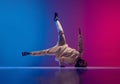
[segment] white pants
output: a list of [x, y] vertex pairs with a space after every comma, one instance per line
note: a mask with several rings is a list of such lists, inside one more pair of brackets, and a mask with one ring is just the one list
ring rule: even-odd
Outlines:
[[37, 51], [35, 51], [31, 52], [31, 55], [34, 56], [38, 56], [45, 55], [43, 56], [48, 55], [52, 55], [56, 56], [56, 57], [58, 60], [60, 65], [62, 65], [63, 62], [70, 64], [75, 63], [76, 60], [80, 54], [79, 53], [79, 52], [72, 48], [71, 48], [67, 45], [65, 37], [64, 32], [62, 28], [62, 26], [59, 21], [58, 19], [57, 21], [55, 21], [58, 31], [59, 35], [58, 33], [58, 40], [57, 44], [53, 47], [48, 49]]

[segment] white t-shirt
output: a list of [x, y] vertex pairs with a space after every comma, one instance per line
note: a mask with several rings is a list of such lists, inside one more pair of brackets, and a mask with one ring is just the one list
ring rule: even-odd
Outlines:
[[70, 48], [66, 43], [65, 45], [59, 46], [57, 45], [53, 47], [48, 50], [48, 53], [55, 54], [56, 55], [56, 59], [55, 57], [56, 61], [60, 61], [63, 57], [63, 62], [70, 64], [74, 63], [79, 56], [79, 52], [76, 50], [72, 48]]

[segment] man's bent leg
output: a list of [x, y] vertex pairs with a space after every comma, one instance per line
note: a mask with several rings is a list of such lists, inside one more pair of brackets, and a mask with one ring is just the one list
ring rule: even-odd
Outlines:
[[53, 47], [48, 49], [36, 51], [28, 52], [22, 52], [22, 56], [27, 56], [28, 55], [35, 56], [48, 55], [55, 55], [59, 48], [59, 46], [55, 46]]
[[46, 50], [37, 51], [29, 52], [22, 52], [22, 56], [27, 56], [28, 55], [35, 56], [46, 55], [48, 52], [47, 48]]

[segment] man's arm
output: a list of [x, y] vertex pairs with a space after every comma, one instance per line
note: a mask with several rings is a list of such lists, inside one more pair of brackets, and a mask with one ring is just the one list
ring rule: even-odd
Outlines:
[[78, 49], [80, 54], [84, 53], [83, 52], [82, 40], [82, 36], [80, 28], [79, 28], [78, 41]]

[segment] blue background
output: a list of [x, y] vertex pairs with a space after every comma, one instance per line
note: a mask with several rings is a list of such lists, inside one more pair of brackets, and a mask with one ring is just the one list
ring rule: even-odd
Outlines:
[[[21, 52], [26, 51], [33, 51], [45, 49], [49, 47], [52, 47], [55, 43], [56, 45], [57, 37], [57, 31], [54, 25], [53, 16], [54, 11], [53, 13], [52, 11], [50, 16], [49, 16], [47, 8], [47, 2], [46, 4], [44, 0], [3, 0], [5, 1], [0, 1], [0, 66], [37, 66], [42, 65], [44, 66], [48, 64], [50, 65], [54, 59], [53, 57], [33, 57], [27, 56], [29, 57], [23, 57], [21, 56]], [[56, 40], [52, 42], [51, 42], [49, 38], [54, 38], [55, 36]], [[49, 60], [52, 60], [48, 63], [45, 63]], [[52, 28], [50, 25], [51, 23], [53, 26]], [[54, 35], [54, 31], [56, 32]], [[50, 33], [51, 32], [53, 33]]]

